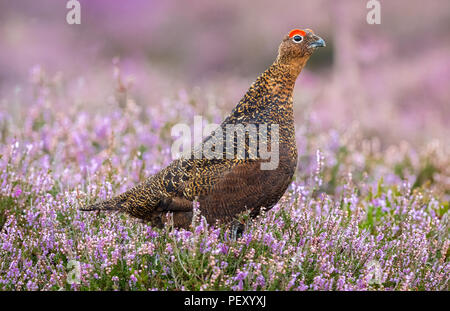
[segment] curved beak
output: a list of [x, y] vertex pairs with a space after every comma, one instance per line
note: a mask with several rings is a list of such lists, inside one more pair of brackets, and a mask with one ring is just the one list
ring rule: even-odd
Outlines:
[[312, 42], [308, 47], [310, 48], [325, 47], [326, 45], [325, 41], [320, 37], [316, 36], [317, 37], [316, 41]]

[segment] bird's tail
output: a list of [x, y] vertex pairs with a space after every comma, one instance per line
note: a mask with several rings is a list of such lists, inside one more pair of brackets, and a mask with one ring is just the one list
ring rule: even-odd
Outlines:
[[146, 185], [142, 183], [115, 197], [96, 203], [86, 206], [80, 208], [80, 210], [85, 211], [121, 211], [125, 212], [125, 211], [129, 212], [132, 205], [132, 198], [138, 193], [142, 192], [145, 186]]
[[123, 209], [122, 208], [121, 200], [117, 198], [113, 198], [111, 199], [96, 203], [86, 206], [80, 208], [81, 211], [98, 211], [103, 210], [110, 211]]

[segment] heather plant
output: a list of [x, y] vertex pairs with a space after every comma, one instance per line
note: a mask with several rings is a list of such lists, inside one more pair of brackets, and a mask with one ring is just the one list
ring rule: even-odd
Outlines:
[[[0, 111], [0, 290], [405, 290], [449, 290], [449, 247], [448, 200], [450, 193], [449, 148], [439, 140], [432, 141], [418, 149], [406, 143], [383, 145], [378, 137], [365, 135], [360, 124], [325, 131], [311, 112], [305, 111], [298, 123], [299, 164], [294, 181], [278, 204], [252, 221], [245, 212], [239, 218], [246, 228], [240, 235], [227, 226], [207, 224], [197, 213], [189, 230], [177, 229], [169, 224], [160, 230], [124, 215], [109, 213], [92, 214], [80, 212], [79, 207], [121, 192], [157, 171], [171, 160], [171, 127], [180, 120], [186, 123], [201, 112], [209, 120], [216, 120], [223, 112], [221, 107], [209, 103], [225, 101], [221, 94], [208, 99], [192, 91], [180, 89], [171, 97], [147, 104], [134, 95], [131, 81], [120, 72], [118, 63], [114, 61], [114, 78], [106, 78], [113, 87], [101, 111], [91, 107], [99, 98], [84, 96], [91, 94], [86, 84], [73, 84], [38, 67], [32, 69], [30, 75], [29, 96], [17, 96], [6, 111]], [[71, 260], [80, 264], [79, 281], [68, 282], [72, 271]]]

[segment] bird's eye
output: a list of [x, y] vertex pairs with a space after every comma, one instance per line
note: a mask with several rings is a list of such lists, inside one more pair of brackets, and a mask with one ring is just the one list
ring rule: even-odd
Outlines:
[[293, 41], [297, 43], [300, 43], [303, 39], [303, 37], [299, 35], [295, 35], [293, 38]]

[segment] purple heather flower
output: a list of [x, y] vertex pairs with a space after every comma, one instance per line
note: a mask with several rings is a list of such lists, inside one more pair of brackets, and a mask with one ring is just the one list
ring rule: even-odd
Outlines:
[[14, 192], [14, 197], [19, 197], [21, 195], [22, 191], [22, 189], [18, 186], [16, 186]]

